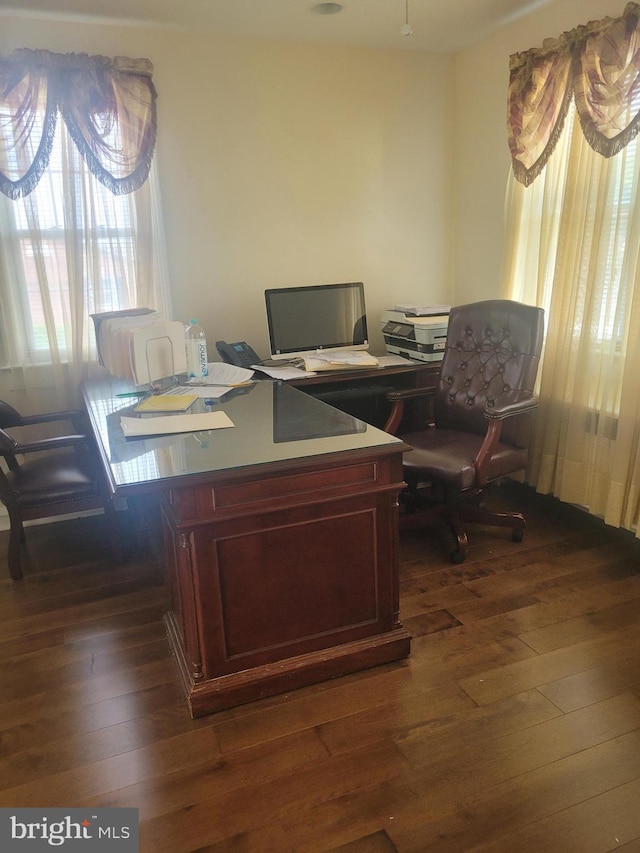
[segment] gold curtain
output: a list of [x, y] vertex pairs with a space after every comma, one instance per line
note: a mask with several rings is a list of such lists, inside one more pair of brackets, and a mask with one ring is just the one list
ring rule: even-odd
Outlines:
[[546, 39], [541, 48], [534, 48], [511, 56], [508, 101], [508, 137], [514, 176], [527, 187], [540, 175], [560, 137], [573, 98], [585, 138], [593, 149], [603, 156], [609, 158], [620, 152], [640, 130], [640, 5], [630, 1], [619, 19], [607, 18], [578, 27], [554, 39]]
[[[640, 48], [637, 4], [629, 2], [621, 19], [592, 22], [536, 49], [512, 58], [512, 79], [509, 94], [510, 140], [515, 165], [508, 183], [506, 206], [506, 259], [503, 292], [505, 296], [545, 307], [547, 322], [545, 347], [539, 378], [540, 405], [528, 479], [541, 491], [582, 506], [611, 524], [638, 531], [640, 520], [640, 269], [640, 152], [636, 135], [638, 129]], [[576, 109], [571, 108], [569, 92], [574, 95]], [[517, 91], [529, 94], [518, 102]], [[531, 69], [527, 82], [524, 67]]]

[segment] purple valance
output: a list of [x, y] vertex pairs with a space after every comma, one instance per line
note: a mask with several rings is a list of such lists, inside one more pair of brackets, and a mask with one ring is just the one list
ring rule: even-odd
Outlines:
[[156, 94], [152, 79], [152, 63], [146, 59], [111, 58], [81, 54], [60, 54], [22, 49], [7, 57], [0, 57], [0, 192], [13, 199], [28, 195], [37, 185], [49, 162], [58, 115], [62, 116], [68, 130], [89, 168], [98, 180], [115, 194], [129, 193], [139, 188], [147, 179], [155, 145], [157, 125]]
[[574, 98], [583, 134], [592, 148], [604, 157], [611, 157], [620, 152], [640, 131], [640, 4], [629, 1], [621, 18], [606, 18], [600, 21], [594, 21], [563, 34], [559, 38], [545, 40], [542, 47], [512, 55], [510, 59], [510, 78], [508, 102], [508, 136], [514, 174], [521, 183], [528, 185], [542, 172], [560, 136], [570, 104]]

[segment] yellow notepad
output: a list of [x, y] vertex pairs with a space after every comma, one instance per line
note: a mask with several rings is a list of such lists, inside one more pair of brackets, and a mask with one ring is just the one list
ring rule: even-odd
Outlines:
[[136, 405], [133, 411], [138, 412], [182, 412], [188, 409], [199, 396], [190, 394], [188, 395], [150, 395]]

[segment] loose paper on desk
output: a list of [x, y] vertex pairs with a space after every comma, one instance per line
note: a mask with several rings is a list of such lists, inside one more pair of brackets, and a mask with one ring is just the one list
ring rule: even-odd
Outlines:
[[176, 433], [197, 432], [230, 427], [235, 425], [224, 411], [220, 411], [201, 413], [137, 418], [122, 416], [120, 420], [122, 429], [125, 437], [136, 437]]
[[360, 351], [337, 351], [339, 352], [327, 353], [318, 352], [304, 358], [304, 363], [306, 371], [329, 371], [333, 370], [365, 368], [377, 367], [379, 363], [377, 358], [366, 352]]
[[280, 367], [256, 365], [255, 368], [272, 378], [284, 380], [299, 379], [315, 375], [315, 372], [311, 372], [300, 369], [300, 368], [287, 365]]
[[379, 367], [381, 368], [397, 366], [404, 366], [415, 365], [417, 361], [398, 355], [391, 354], [385, 355], [378, 356]]
[[172, 387], [168, 390], [163, 392], [160, 396], [189, 395], [200, 398], [205, 398], [218, 399], [233, 390], [233, 387], [227, 386], [180, 385]]
[[197, 379], [189, 381], [189, 384], [209, 386], [227, 386], [232, 387], [244, 384], [252, 380], [254, 374], [253, 370], [222, 362], [208, 363], [208, 375]]

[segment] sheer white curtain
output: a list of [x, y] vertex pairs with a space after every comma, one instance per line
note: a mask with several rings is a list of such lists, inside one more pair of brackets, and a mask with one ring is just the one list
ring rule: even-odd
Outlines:
[[157, 189], [151, 168], [156, 140], [156, 96], [150, 60], [21, 50], [0, 59], [0, 396], [25, 412], [59, 409], [77, 405], [79, 381], [98, 369], [91, 313], [148, 306], [168, 315], [169, 307]]
[[97, 371], [97, 358], [91, 313], [142, 306], [151, 307], [169, 316], [170, 310], [158, 189], [153, 169], [147, 182], [131, 193], [115, 195], [92, 175], [63, 122], [59, 121], [48, 167], [35, 189], [23, 198], [13, 200], [0, 193], [0, 397], [29, 412], [76, 405], [79, 381]]

